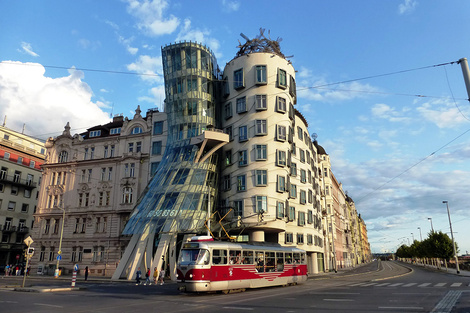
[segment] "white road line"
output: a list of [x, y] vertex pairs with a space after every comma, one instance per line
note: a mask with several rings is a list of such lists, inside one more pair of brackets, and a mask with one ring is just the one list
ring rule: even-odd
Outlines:
[[237, 307], [225, 306], [227, 307], [223, 307], [223, 309], [227, 309], [240, 310], [250, 310], [250, 311], [254, 310], [253, 308], [249, 308]]
[[34, 305], [46, 306], [51, 307], [59, 308], [63, 308], [63, 306], [55, 305], [48, 304], [38, 303], [34, 303]]
[[389, 306], [391, 307], [378, 307], [378, 309], [383, 309], [400, 310], [423, 310], [423, 307], [395, 307]]
[[388, 286], [390, 287], [394, 287], [399, 286], [404, 284], [402, 283], [395, 283]]
[[403, 287], [410, 287], [415, 285], [418, 283], [409, 283], [402, 286]]
[[352, 287], [357, 286], [361, 286], [367, 283], [361, 282], [363, 283], [359, 283], [348, 285], [348, 286]]
[[418, 287], [426, 287], [430, 285], [432, 283], [424, 283], [417, 286]]
[[367, 283], [369, 284], [365, 284], [360, 287], [373, 286], [377, 284], [378, 283]]
[[451, 312], [452, 309], [459, 299], [462, 293], [462, 291], [456, 290], [451, 290], [446, 294], [431, 312], [442, 313], [447, 313]]
[[442, 287], [446, 285], [446, 283], [438, 283], [433, 286], [435, 287]]
[[381, 287], [389, 285], [391, 283], [383, 283], [376, 285], [376, 287]]
[[356, 300], [351, 299], [323, 299], [323, 301], [336, 302], [352, 302]]

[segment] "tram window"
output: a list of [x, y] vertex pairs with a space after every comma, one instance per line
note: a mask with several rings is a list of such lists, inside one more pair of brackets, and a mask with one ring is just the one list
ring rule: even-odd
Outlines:
[[276, 258], [277, 270], [278, 272], [282, 272], [284, 269], [284, 253], [282, 252], [276, 252]]
[[266, 272], [274, 272], [276, 268], [275, 267], [275, 252], [265, 252], [265, 256]]
[[240, 250], [230, 250], [229, 255], [229, 264], [241, 264], [242, 261], [241, 252]]
[[255, 258], [256, 264], [256, 270], [259, 272], [264, 272], [264, 252], [262, 251], [257, 251], [255, 252], [256, 260]]
[[293, 262], [292, 253], [286, 253], [285, 256], [286, 264], [292, 264]]
[[295, 265], [296, 264], [300, 264], [300, 259], [301, 261], [300, 254], [301, 253], [294, 253], [293, 256]]
[[253, 251], [243, 251], [243, 264], [253, 264]]
[[306, 262], [306, 256], [303, 252], [301, 255], [301, 264], [305, 264]]
[[182, 249], [179, 259], [179, 263], [188, 265], [195, 264], [209, 264], [209, 252], [208, 250], [200, 249]]
[[212, 264], [218, 265], [222, 265], [227, 264], [227, 252], [226, 250], [222, 250], [214, 249], [213, 251]]

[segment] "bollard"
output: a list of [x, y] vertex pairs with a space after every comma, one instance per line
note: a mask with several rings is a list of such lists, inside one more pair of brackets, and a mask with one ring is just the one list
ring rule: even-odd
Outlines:
[[77, 272], [75, 271], [73, 271], [72, 281], [71, 286], [74, 287], [75, 287]]

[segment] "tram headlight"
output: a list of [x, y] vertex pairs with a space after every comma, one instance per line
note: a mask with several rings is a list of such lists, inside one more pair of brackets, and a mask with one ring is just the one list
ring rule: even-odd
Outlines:
[[189, 278], [193, 278], [193, 275], [191, 274], [189, 274]]

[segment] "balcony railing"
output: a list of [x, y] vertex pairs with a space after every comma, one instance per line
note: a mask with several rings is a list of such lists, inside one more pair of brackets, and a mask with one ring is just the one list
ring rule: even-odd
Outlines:
[[29, 179], [21, 179], [19, 175], [8, 175], [7, 176], [5, 172], [0, 172], [0, 182], [5, 183], [9, 183], [16, 186], [21, 186], [27, 189], [33, 189], [37, 187], [36, 183]]

